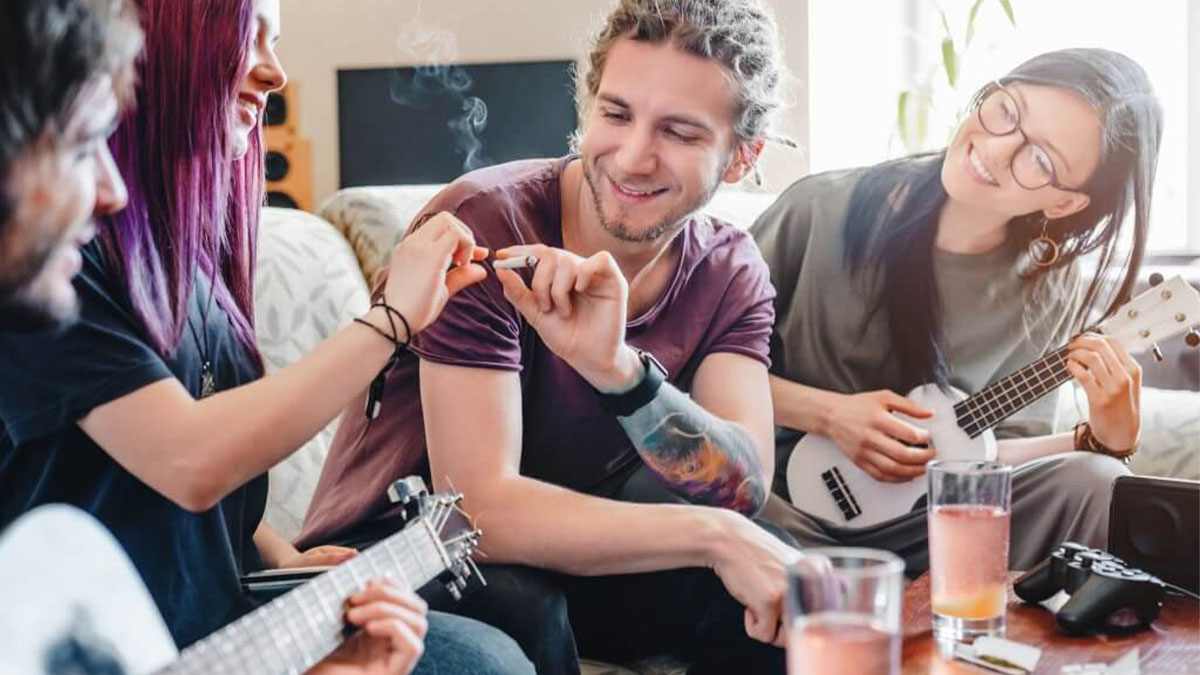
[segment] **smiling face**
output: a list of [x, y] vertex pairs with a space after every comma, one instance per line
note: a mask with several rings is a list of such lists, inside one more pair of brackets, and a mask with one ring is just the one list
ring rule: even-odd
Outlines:
[[255, 4], [255, 25], [253, 39], [247, 58], [246, 73], [231, 112], [231, 126], [233, 133], [233, 159], [242, 158], [249, 150], [251, 133], [257, 128], [266, 104], [268, 94], [281, 88], [286, 84], [286, 76], [275, 52], [275, 48], [280, 36], [280, 21], [279, 0], [258, 0]]
[[[1015, 83], [1004, 88], [1012, 96], [996, 98], [996, 92], [984, 98], [981, 108], [965, 119], [948, 149], [941, 176], [949, 198], [973, 210], [991, 213], [1006, 219], [1041, 211], [1051, 220], [1077, 213], [1088, 205], [1090, 199], [1078, 190], [1084, 186], [1099, 166], [1102, 146], [1102, 126], [1097, 114], [1085, 100], [1073, 92], [1061, 88]], [[991, 121], [985, 128], [983, 121], [1007, 119], [1009, 127], [1019, 124], [1019, 129], [1003, 135], [996, 135], [987, 129], [1004, 130]], [[1021, 184], [1036, 185], [1042, 181], [1033, 179], [1040, 175], [1053, 175], [1056, 184], [1029, 189]]]
[[722, 181], [738, 181], [749, 171], [758, 152], [748, 144], [739, 143], [733, 127], [735, 87], [719, 63], [680, 51], [668, 42], [657, 44], [621, 39], [609, 51], [598, 89], [589, 107], [580, 148], [582, 169], [590, 190], [583, 205], [613, 237], [627, 241], [652, 241], [677, 230], [684, 219], [707, 203]]
[[0, 250], [0, 329], [30, 330], [69, 320], [75, 314], [78, 302], [72, 281], [82, 265], [80, 250], [95, 234], [94, 216], [118, 212], [126, 203], [126, 189], [113, 160], [106, 140], [115, 127], [119, 106], [109, 75], [99, 77], [84, 89], [57, 138], [45, 137], [20, 157], [11, 169], [7, 188], [17, 201], [12, 221], [4, 226]]

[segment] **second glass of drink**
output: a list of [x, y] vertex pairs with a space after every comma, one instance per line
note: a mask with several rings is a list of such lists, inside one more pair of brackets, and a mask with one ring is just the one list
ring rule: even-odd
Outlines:
[[983, 635], [998, 636], [1004, 634], [1010, 526], [1012, 466], [996, 462], [970, 461], [933, 461], [928, 466], [928, 514], [932, 615], [934, 636], [939, 642], [972, 640]]

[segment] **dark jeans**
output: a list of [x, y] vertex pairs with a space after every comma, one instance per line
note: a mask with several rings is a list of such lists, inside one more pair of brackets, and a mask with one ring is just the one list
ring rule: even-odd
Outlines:
[[[748, 673], [762, 674], [785, 673], [784, 650], [753, 640], [745, 632], [744, 607], [727, 592], [719, 578], [709, 568], [689, 568], [648, 573], [579, 578], [521, 566], [493, 565], [481, 567], [488, 585], [449, 610], [498, 627], [516, 640], [541, 675], [574, 675], [580, 672], [579, 655], [616, 663], [628, 663], [637, 659], [666, 654], [690, 664], [689, 675]], [[654, 479], [642, 475], [633, 477], [613, 496], [631, 501], [652, 502], [678, 501], [667, 494], [658, 494]], [[794, 542], [783, 530], [762, 520], [756, 522], [783, 541]]]
[[729, 595], [713, 572], [703, 567], [650, 573], [599, 577], [573, 577], [521, 566], [483, 566], [488, 587], [473, 594], [451, 611], [496, 626], [516, 640], [541, 675], [577, 675], [580, 671], [579, 654], [609, 662], [624, 663], [666, 653], [690, 664], [689, 675], [745, 673], [785, 673], [784, 651], [746, 636], [744, 625], [744, 608]]

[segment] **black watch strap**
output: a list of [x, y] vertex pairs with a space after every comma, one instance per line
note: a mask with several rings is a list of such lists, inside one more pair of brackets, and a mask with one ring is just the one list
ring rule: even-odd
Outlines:
[[602, 408], [611, 415], [619, 417], [625, 417], [631, 415], [655, 398], [661, 386], [666, 379], [667, 371], [657, 359], [650, 353], [642, 350], [635, 350], [645, 369], [645, 374], [641, 381], [629, 391], [618, 394], [608, 394], [597, 391], [598, 397]]

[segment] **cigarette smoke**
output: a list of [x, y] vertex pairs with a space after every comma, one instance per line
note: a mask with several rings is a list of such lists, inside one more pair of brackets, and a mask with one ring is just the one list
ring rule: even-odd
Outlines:
[[397, 51], [414, 66], [415, 73], [411, 81], [397, 73], [393, 80], [390, 93], [391, 99], [400, 105], [424, 108], [449, 104], [454, 112], [446, 123], [455, 140], [456, 151], [464, 155], [463, 171], [471, 171], [494, 163], [484, 152], [484, 143], [481, 137], [488, 121], [488, 107], [482, 99], [469, 93], [474, 83], [467, 71], [453, 63], [457, 57], [457, 39], [451, 31], [421, 25], [418, 6], [417, 15], [403, 25], [396, 40]]

